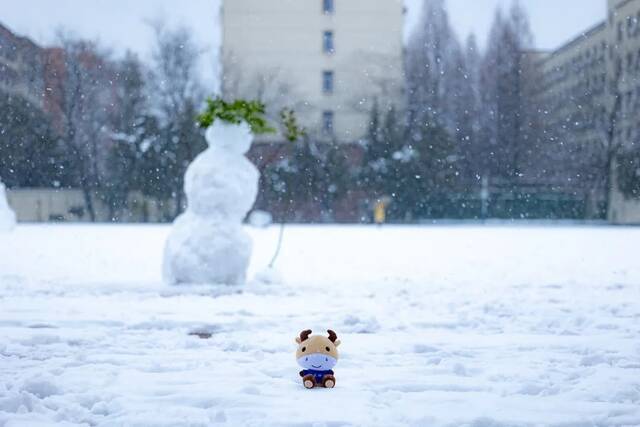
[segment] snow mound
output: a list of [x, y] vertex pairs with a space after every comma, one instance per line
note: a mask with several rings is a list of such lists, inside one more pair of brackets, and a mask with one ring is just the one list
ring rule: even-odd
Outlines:
[[257, 272], [254, 278], [255, 282], [262, 284], [268, 285], [275, 284], [281, 284], [285, 281], [280, 271], [272, 267], [268, 267], [258, 272]]
[[11, 231], [15, 227], [16, 221], [15, 213], [10, 208], [7, 201], [5, 188], [4, 184], [0, 182], [0, 232], [7, 231]]
[[25, 380], [21, 387], [21, 389], [41, 399], [43, 399], [54, 395], [61, 394], [59, 387], [55, 384], [52, 378], [48, 377], [42, 377], [41, 376], [30, 378]]
[[253, 210], [249, 216], [248, 221], [253, 227], [260, 228], [266, 228], [273, 223], [273, 217], [269, 212], [261, 210]]
[[239, 224], [216, 223], [205, 217], [186, 212], [175, 221], [165, 250], [164, 269], [165, 280], [173, 284], [242, 284], [245, 279], [245, 274], [252, 251], [252, 241]]
[[251, 146], [252, 136], [249, 126], [245, 123], [237, 125], [223, 123], [218, 121], [207, 130], [206, 136], [209, 147], [194, 160], [187, 170], [185, 177], [185, 191], [188, 202], [187, 211], [176, 219], [165, 246], [163, 269], [165, 281], [171, 284], [215, 284], [236, 285], [244, 283], [252, 251], [252, 240], [242, 228], [242, 222], [254, 203], [257, 195], [259, 174], [256, 168], [244, 155]]

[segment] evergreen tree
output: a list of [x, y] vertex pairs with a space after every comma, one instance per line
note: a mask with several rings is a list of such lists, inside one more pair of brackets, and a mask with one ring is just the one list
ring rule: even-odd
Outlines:
[[119, 137], [115, 136], [107, 158], [106, 165], [108, 173], [101, 191], [102, 199], [109, 208], [110, 219], [114, 221], [120, 220], [120, 214], [129, 207], [129, 197], [132, 191], [140, 191], [142, 195], [162, 200], [168, 200], [167, 194], [172, 194], [163, 171], [163, 159], [166, 153], [162, 152], [159, 127], [156, 117], [149, 115], [138, 115], [137, 122], [133, 123], [133, 133]]
[[371, 113], [370, 125], [359, 181], [364, 190], [368, 192], [370, 201], [386, 197], [392, 201], [389, 207], [390, 218], [400, 220], [424, 217], [430, 208], [430, 202], [457, 189], [459, 173], [454, 143], [446, 129], [440, 125], [427, 123], [414, 133], [415, 125], [407, 125], [399, 120], [396, 111], [392, 109], [384, 116], [374, 107]]
[[333, 218], [334, 206], [335, 202], [346, 193], [349, 182], [349, 176], [346, 153], [343, 148], [334, 143], [316, 143], [305, 135], [302, 139], [289, 146], [287, 150], [275, 164], [267, 167], [263, 176], [271, 193], [268, 199], [270, 204], [278, 206], [285, 216], [291, 218], [302, 211], [303, 206], [314, 206], [315, 211], [321, 211], [321, 217], [328, 220]]
[[8, 187], [55, 187], [68, 186], [72, 184], [68, 164], [65, 158], [64, 148], [60, 143], [58, 138], [52, 130], [49, 119], [41, 109], [20, 96], [0, 92], [0, 181], [4, 182]]
[[616, 176], [616, 180], [619, 191], [623, 194], [626, 199], [631, 199], [640, 200], [640, 147], [633, 147], [624, 150], [617, 155]]
[[[140, 136], [138, 146], [140, 151], [139, 188], [143, 195], [150, 197], [166, 205], [171, 198], [173, 187], [171, 180], [167, 175], [171, 162], [171, 154], [165, 150], [164, 142], [167, 140], [162, 137], [162, 130], [157, 116], [146, 116], [141, 126], [143, 131]], [[166, 220], [170, 220], [172, 215], [167, 215]]]
[[[359, 176], [359, 184], [365, 191], [369, 192], [371, 197], [379, 197], [384, 196], [387, 190], [385, 184], [389, 170], [388, 162], [394, 149], [390, 144], [390, 142], [383, 132], [383, 126], [381, 123], [381, 116], [377, 100], [374, 100], [373, 106], [370, 115], [368, 130], [364, 143], [363, 167]], [[395, 117], [395, 112], [389, 112], [389, 117]], [[384, 127], [388, 127], [388, 122]]]

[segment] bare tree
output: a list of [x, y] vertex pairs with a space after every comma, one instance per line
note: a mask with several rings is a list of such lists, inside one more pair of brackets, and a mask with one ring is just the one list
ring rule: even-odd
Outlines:
[[141, 161], [148, 136], [147, 124], [149, 124], [147, 96], [144, 75], [144, 67], [136, 55], [128, 51], [124, 58], [114, 63], [115, 78], [113, 102], [114, 108], [109, 111], [110, 134], [111, 144], [106, 160], [105, 177], [100, 193], [101, 200], [107, 205], [110, 220], [114, 221], [120, 219], [122, 213], [128, 206], [129, 196], [132, 190], [140, 190], [140, 181], [136, 178], [140, 175]]
[[488, 155], [485, 168], [487, 174], [513, 184], [519, 177], [522, 172], [523, 160], [527, 149], [524, 129], [527, 125], [526, 111], [525, 107], [528, 101], [526, 97], [523, 71], [526, 64], [522, 62], [526, 58], [522, 53], [530, 48], [532, 40], [526, 13], [517, 0], [506, 17], [498, 8], [491, 31], [486, 54], [483, 59], [482, 70], [483, 104], [485, 111], [483, 119], [483, 140], [487, 144], [485, 150]]
[[613, 61], [605, 91], [604, 111], [597, 126], [603, 145], [604, 156], [604, 165], [603, 165], [605, 197], [605, 213], [609, 214], [611, 207], [611, 199], [614, 185], [613, 180], [616, 159], [623, 146], [623, 138], [619, 137], [618, 132], [618, 123], [624, 119], [622, 112], [622, 102], [623, 98], [622, 87], [624, 80], [622, 58], [616, 57]]
[[451, 113], [454, 119], [455, 127], [455, 132], [452, 136], [455, 142], [455, 155], [459, 159], [466, 189], [471, 190], [479, 185], [480, 171], [476, 160], [484, 154], [478, 150], [481, 111], [480, 104], [479, 69], [480, 57], [474, 35], [470, 35], [464, 48], [458, 48], [452, 52], [452, 62], [453, 68], [449, 77], [449, 101], [451, 105]]
[[202, 100], [202, 89], [198, 72], [198, 68], [201, 56], [205, 52], [197, 46], [192, 34], [186, 27], [170, 28], [162, 21], [157, 21], [150, 24], [154, 34], [154, 42], [152, 54], [152, 64], [150, 80], [151, 97], [163, 119], [168, 120], [183, 113], [188, 103], [194, 100]]
[[82, 191], [86, 209], [92, 222], [96, 220], [96, 210], [94, 198], [101, 184], [101, 168], [108, 138], [107, 128], [109, 107], [111, 98], [110, 71], [106, 53], [100, 51], [95, 43], [75, 39], [61, 33], [59, 37], [61, 49], [58, 53], [63, 59], [57, 73], [53, 90], [57, 92], [58, 107], [64, 130], [63, 140], [66, 146], [76, 177], [77, 182]]
[[448, 80], [455, 66], [452, 59], [452, 53], [459, 49], [459, 45], [450, 26], [444, 0], [423, 0], [422, 13], [418, 26], [411, 36], [407, 48], [406, 58], [408, 121], [415, 124], [428, 123], [437, 124], [445, 127], [450, 133], [455, 134], [455, 120], [452, 116], [447, 92], [449, 88]]
[[[396, 63], [388, 54], [361, 50], [353, 55], [353, 61], [364, 65], [358, 72], [363, 84], [351, 91], [350, 107], [355, 111], [365, 114], [370, 115], [375, 106], [383, 115], [392, 110], [399, 111], [405, 111], [406, 107], [404, 97], [404, 85], [401, 79], [396, 77], [403, 71], [394, 69]], [[352, 88], [345, 88], [346, 91]]]
[[300, 96], [296, 96], [295, 89], [291, 84], [291, 80], [281, 68], [275, 67], [267, 67], [258, 71], [246, 72], [249, 68], [231, 52], [227, 52], [223, 59], [222, 87], [223, 97], [230, 101], [236, 99], [258, 100], [266, 105], [266, 116], [273, 122], [279, 121], [280, 112], [285, 108], [292, 108], [303, 114], [307, 104]]
[[204, 97], [198, 70], [199, 62], [204, 51], [197, 46], [191, 33], [186, 27], [168, 28], [162, 21], [150, 24], [154, 34], [154, 45], [152, 55], [152, 64], [149, 84], [152, 104], [159, 119], [162, 130], [163, 150], [169, 155], [165, 159], [164, 170], [171, 193], [166, 195], [175, 199], [174, 217], [181, 212], [184, 198], [183, 191], [183, 178], [185, 169], [203, 146], [202, 136], [197, 130], [195, 118], [198, 106], [202, 103]]

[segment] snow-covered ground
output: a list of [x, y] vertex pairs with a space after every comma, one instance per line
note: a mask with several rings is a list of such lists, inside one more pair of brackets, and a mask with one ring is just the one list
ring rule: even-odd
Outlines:
[[[0, 426], [81, 425], [242, 425], [339, 426], [343, 425], [596, 426], [640, 425], [640, 228], [507, 226], [375, 227], [288, 227], [278, 265], [285, 284], [269, 285], [253, 283], [235, 294], [201, 288], [167, 287], [161, 283], [161, 257], [168, 226], [54, 226], [22, 225], [11, 234], [0, 234]], [[302, 388], [295, 359], [295, 336], [305, 327], [320, 332], [332, 327], [342, 342], [335, 390]], [[250, 277], [265, 267], [274, 249], [278, 229], [249, 229], [256, 242]], [[190, 332], [211, 332], [210, 340], [189, 336]]]

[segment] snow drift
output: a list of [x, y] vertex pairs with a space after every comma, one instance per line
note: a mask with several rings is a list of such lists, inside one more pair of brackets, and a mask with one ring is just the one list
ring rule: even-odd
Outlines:
[[15, 213], [11, 209], [8, 204], [6, 196], [5, 188], [4, 184], [0, 181], [0, 232], [5, 231], [10, 231], [15, 227], [16, 221]]

